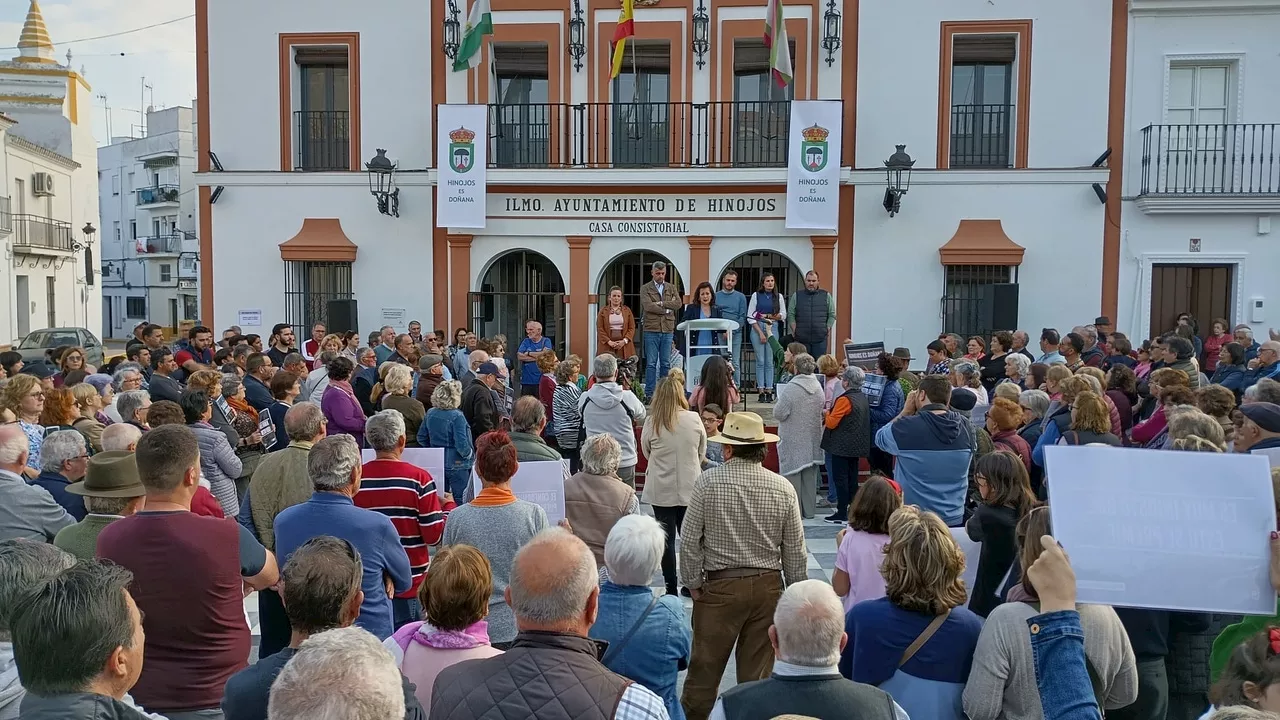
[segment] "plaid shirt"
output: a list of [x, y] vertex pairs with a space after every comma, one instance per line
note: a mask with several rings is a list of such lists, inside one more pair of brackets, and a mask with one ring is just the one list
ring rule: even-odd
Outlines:
[[633, 683], [625, 689], [615, 710], [613, 720], [669, 720], [669, 715], [660, 697], [638, 683]]
[[799, 506], [794, 488], [789, 481], [757, 464], [734, 458], [715, 468], [705, 471], [697, 481], [681, 528], [680, 571], [682, 584], [692, 589], [702, 587], [706, 573], [722, 570], [749, 568], [781, 570], [788, 585], [807, 579], [807, 556]]

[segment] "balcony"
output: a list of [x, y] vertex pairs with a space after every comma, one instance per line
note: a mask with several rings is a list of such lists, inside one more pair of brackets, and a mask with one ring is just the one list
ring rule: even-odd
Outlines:
[[0, 196], [0, 235], [7, 235], [13, 233], [13, 217], [11, 211], [11, 201], [9, 197], [5, 196]]
[[1279, 124], [1258, 124], [1150, 125], [1143, 129], [1139, 207], [1148, 213], [1239, 212], [1280, 212], [1280, 150], [1276, 143]]
[[180, 232], [137, 239], [136, 252], [141, 255], [166, 254], [178, 254], [182, 252], [183, 236]]
[[526, 105], [489, 105], [489, 167], [502, 168], [785, 168], [789, 143], [790, 101], [751, 102], [530, 104]]
[[14, 230], [14, 245], [20, 250], [29, 251], [34, 250], [73, 251], [73, 230], [70, 223], [33, 215], [20, 214], [11, 216]]
[[1010, 104], [982, 105], [956, 105], [952, 107], [949, 168], [990, 169], [1011, 168], [1014, 107]]
[[169, 184], [163, 184], [148, 187], [138, 188], [136, 192], [136, 206], [141, 207], [154, 207], [175, 206], [179, 204], [181, 192], [179, 185]]
[[296, 145], [295, 170], [310, 171], [347, 171], [351, 169], [350, 158], [349, 113], [345, 111], [294, 111]]

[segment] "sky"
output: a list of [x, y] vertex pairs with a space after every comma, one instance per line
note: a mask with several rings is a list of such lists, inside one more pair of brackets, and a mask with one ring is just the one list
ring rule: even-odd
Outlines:
[[[108, 106], [111, 132], [114, 136], [140, 135], [141, 109], [150, 104], [156, 108], [191, 105], [196, 91], [195, 34], [194, 0], [41, 0], [40, 7], [59, 62], [65, 64], [68, 49], [73, 53], [71, 68], [82, 68], [95, 96], [92, 114], [95, 135], [100, 145], [108, 144]], [[16, 46], [30, 0], [3, 0], [0, 4], [0, 49], [0, 58], [7, 59], [17, 55]], [[173, 20], [165, 25], [102, 39], [77, 42], [72, 41], [128, 31]], [[142, 94], [143, 76], [151, 89]]]

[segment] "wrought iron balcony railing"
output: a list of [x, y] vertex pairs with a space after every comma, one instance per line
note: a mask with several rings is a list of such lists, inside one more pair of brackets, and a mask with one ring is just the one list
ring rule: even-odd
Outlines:
[[345, 111], [295, 111], [296, 146], [295, 169], [307, 171], [350, 171], [350, 150], [349, 113]]
[[953, 168], [966, 168], [989, 169], [1012, 167], [1013, 104], [970, 105], [953, 105], [951, 114], [950, 157], [949, 166]]
[[1280, 150], [1277, 146], [1277, 134], [1280, 124], [1258, 124], [1150, 125], [1143, 129], [1140, 195], [1220, 195], [1243, 196], [1280, 195]]
[[20, 214], [11, 216], [14, 230], [14, 246], [65, 251], [73, 251], [73, 231], [70, 223], [34, 215]]
[[175, 184], [163, 184], [154, 186], [138, 188], [136, 192], [137, 206], [165, 204], [175, 204], [179, 202], [181, 193], [180, 187]]

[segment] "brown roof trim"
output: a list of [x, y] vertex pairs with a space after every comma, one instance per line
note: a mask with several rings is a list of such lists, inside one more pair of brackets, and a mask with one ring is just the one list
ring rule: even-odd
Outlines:
[[958, 228], [950, 240], [939, 249], [942, 265], [993, 265], [1016, 266], [1021, 264], [1025, 249], [1010, 239], [1006, 234], [999, 219], [966, 219], [960, 221]]
[[347, 237], [341, 227], [340, 220], [336, 218], [305, 218], [300, 230], [295, 236], [279, 245], [282, 261], [313, 261], [352, 262], [356, 260], [358, 247]]

